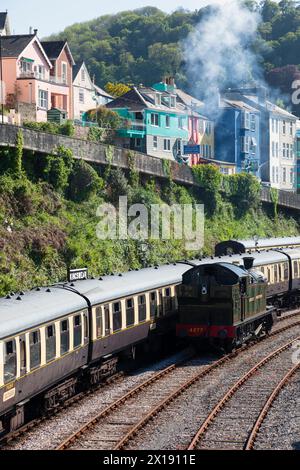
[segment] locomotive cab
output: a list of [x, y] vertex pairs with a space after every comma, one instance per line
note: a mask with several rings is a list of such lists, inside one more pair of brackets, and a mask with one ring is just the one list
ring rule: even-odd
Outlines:
[[243, 267], [227, 263], [214, 263], [197, 266], [186, 272], [183, 276], [182, 284], [177, 287], [179, 314], [179, 322], [177, 326], [177, 336], [182, 337], [187, 337], [195, 342], [207, 342], [229, 347], [240, 344], [254, 335], [260, 324], [264, 323], [264, 317], [266, 313], [266, 283], [262, 277], [247, 270]]

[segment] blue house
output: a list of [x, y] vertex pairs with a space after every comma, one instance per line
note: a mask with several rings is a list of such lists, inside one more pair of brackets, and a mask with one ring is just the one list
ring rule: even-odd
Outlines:
[[220, 115], [216, 122], [215, 141], [215, 159], [234, 164], [237, 172], [250, 172], [257, 176], [260, 176], [260, 164], [261, 160], [260, 149], [260, 111], [254, 107], [233, 96], [229, 98], [222, 96], [220, 103]]

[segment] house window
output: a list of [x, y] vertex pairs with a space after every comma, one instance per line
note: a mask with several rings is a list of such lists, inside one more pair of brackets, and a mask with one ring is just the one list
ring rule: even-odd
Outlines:
[[155, 126], [159, 126], [159, 115], [155, 113], [151, 113], [151, 125]]
[[249, 153], [249, 136], [243, 136], [242, 139], [242, 152], [245, 153]]
[[176, 96], [171, 96], [170, 99], [170, 106], [171, 108], [175, 108], [176, 106]]
[[85, 70], [86, 69], [82, 68], [81, 73], [81, 80], [84, 81], [85, 81]]
[[171, 147], [171, 144], [170, 139], [164, 139], [164, 150], [166, 151], [170, 151]]
[[279, 146], [277, 141], [276, 143], [276, 157], [278, 157], [279, 151]]
[[39, 90], [39, 96], [38, 94], [39, 100], [39, 107], [43, 109], [48, 109], [48, 92], [43, 90]]
[[275, 120], [276, 130], [277, 135], [278, 134], [279, 128], [279, 123], [277, 119]]
[[204, 121], [200, 119], [199, 122], [199, 132], [200, 134], [204, 134]]
[[290, 183], [293, 184], [293, 170], [291, 167], [290, 172]]
[[255, 131], [256, 129], [256, 118], [255, 114], [251, 114], [250, 117], [250, 127], [251, 131]]
[[293, 135], [293, 124], [294, 123], [290, 122], [290, 135]]
[[169, 128], [170, 126], [170, 116], [166, 116], [166, 127]]
[[20, 63], [20, 67], [21, 73], [28, 74], [30, 74], [32, 71], [33, 61], [23, 59], [23, 60], [21, 59]]
[[282, 130], [283, 134], [286, 134], [286, 121], [283, 121], [283, 125]]
[[272, 121], [272, 131], [274, 134], [275, 130], [275, 119], [272, 118], [271, 123]]
[[282, 171], [282, 179], [283, 183], [286, 183], [286, 168], [284, 167]]
[[272, 157], [276, 156], [275, 155], [275, 142], [272, 142]]
[[275, 168], [273, 165], [272, 170], [272, 182], [275, 182]]
[[83, 89], [79, 89], [79, 102], [83, 104], [84, 102], [84, 91]]
[[45, 79], [45, 67], [41, 65], [38, 65], [37, 68], [37, 78], [43, 80]]
[[286, 145], [287, 144], [283, 143], [282, 150], [282, 155], [284, 159], [286, 155]]
[[286, 157], [289, 158], [289, 144], [286, 144]]
[[251, 137], [250, 140], [250, 149], [251, 153], [255, 153], [256, 151], [257, 144], [256, 139], [255, 137]]
[[155, 93], [155, 104], [159, 106], [161, 105], [161, 94], [157, 93], [156, 95]]
[[211, 133], [211, 122], [207, 121], [206, 120], [205, 127], [205, 133], [208, 135], [212, 134]]
[[242, 116], [242, 128], [246, 129], [250, 129], [250, 116], [249, 112], [244, 112]]
[[279, 167], [276, 167], [276, 183], [280, 182], [279, 181]]
[[183, 129], [184, 127], [184, 118], [180, 117], [178, 119], [178, 125], [179, 129]]
[[67, 84], [67, 64], [64, 62], [62, 62], [62, 83]]
[[134, 141], [134, 146], [140, 148], [141, 148], [141, 142], [142, 144], [141, 138], [135, 138]]
[[212, 155], [211, 150], [211, 145], [208, 145], [208, 158], [211, 158]]
[[158, 146], [158, 138], [157, 136], [153, 136], [153, 149], [156, 150], [157, 150]]

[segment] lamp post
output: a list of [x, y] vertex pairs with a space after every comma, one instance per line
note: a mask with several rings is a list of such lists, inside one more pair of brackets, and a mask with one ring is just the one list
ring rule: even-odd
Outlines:
[[2, 53], [2, 35], [0, 32], [0, 66], [1, 82], [0, 80], [1, 86], [1, 90], [0, 92], [1, 96], [1, 100], [2, 118], [2, 125], [4, 122], [4, 96], [3, 77], [3, 72]]

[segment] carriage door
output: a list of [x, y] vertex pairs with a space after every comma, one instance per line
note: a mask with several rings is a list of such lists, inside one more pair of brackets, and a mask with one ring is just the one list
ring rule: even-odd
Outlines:
[[27, 364], [26, 351], [26, 344], [25, 335], [21, 335], [19, 340], [20, 344], [20, 376], [24, 376], [26, 373]]
[[105, 349], [108, 345], [109, 338], [111, 333], [110, 313], [109, 306], [109, 304], [107, 304], [103, 306], [103, 319], [102, 323], [103, 327], [103, 334], [104, 336], [103, 341], [103, 345]]
[[241, 321], [245, 321], [244, 320], [246, 316], [246, 307], [247, 295], [246, 288], [247, 290], [246, 283], [246, 278], [242, 278], [240, 281], [240, 286], [241, 304]]

